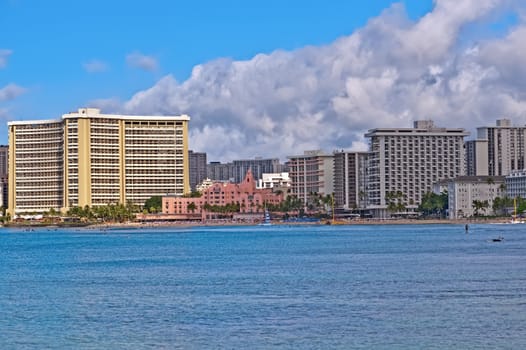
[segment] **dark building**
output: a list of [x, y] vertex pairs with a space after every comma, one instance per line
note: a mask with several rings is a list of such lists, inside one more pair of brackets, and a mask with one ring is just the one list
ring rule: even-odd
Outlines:
[[7, 145], [0, 145], [0, 192], [1, 190], [0, 197], [0, 205], [7, 209], [8, 203], [8, 149], [9, 149]]
[[216, 161], [210, 162], [207, 166], [207, 177], [212, 180], [217, 181], [232, 181], [233, 183], [234, 177], [234, 171], [232, 163], [223, 163]]
[[195, 152], [190, 149], [188, 153], [189, 157], [189, 180], [191, 191], [195, 190], [197, 185], [203, 181], [207, 176], [207, 154], [202, 152]]
[[249, 169], [252, 171], [253, 176], [256, 181], [262, 179], [262, 173], [279, 173], [283, 171], [283, 166], [277, 158], [273, 159], [263, 159], [258, 157], [254, 159], [244, 160], [233, 160], [234, 180], [236, 183], [240, 183], [244, 178]]
[[286, 171], [286, 166], [280, 163], [279, 159], [265, 159], [257, 157], [258, 158], [245, 160], [235, 160], [231, 163], [210, 162], [207, 167], [207, 175], [211, 180], [220, 181], [230, 181], [236, 183], [241, 183], [249, 169], [251, 170], [253, 177], [256, 181], [262, 179], [262, 173], [280, 173]]

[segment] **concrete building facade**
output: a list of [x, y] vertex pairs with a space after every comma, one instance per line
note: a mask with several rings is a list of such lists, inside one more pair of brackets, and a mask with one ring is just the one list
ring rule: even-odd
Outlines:
[[387, 211], [392, 196], [400, 196], [399, 200], [404, 204], [407, 213], [414, 211], [419, 205], [424, 194], [433, 190], [433, 184], [443, 179], [454, 178], [463, 174], [465, 169], [464, 137], [470, 134], [463, 129], [450, 129], [435, 127], [433, 121], [415, 121], [413, 128], [380, 128], [370, 130], [365, 136], [369, 138], [370, 146], [367, 163], [367, 187], [366, 192], [368, 207], [376, 217], [385, 217], [389, 215]]
[[291, 180], [291, 190], [290, 194], [295, 196], [306, 204], [308, 203], [310, 194], [317, 194], [323, 196], [328, 195], [332, 195], [334, 188], [333, 182], [334, 180], [334, 169], [333, 162], [334, 156], [326, 154], [320, 150], [305, 151], [303, 155], [295, 156], [288, 156], [289, 161], [286, 164], [289, 170], [289, 176]]
[[357, 208], [366, 208], [366, 178], [367, 156], [367, 152], [348, 152], [342, 151], [340, 152], [334, 152], [334, 200], [336, 208], [350, 209]]
[[189, 164], [189, 177], [190, 187], [192, 191], [196, 190], [197, 185], [207, 178], [207, 154], [203, 152], [195, 152], [189, 149], [189, 156], [188, 154]]
[[465, 142], [466, 158], [466, 175], [469, 176], [478, 176], [476, 175], [484, 176], [489, 174], [488, 161], [488, 151], [487, 153], [488, 141], [486, 140], [470, 140]]
[[218, 161], [211, 161], [207, 166], [207, 178], [208, 178], [214, 181], [227, 181], [234, 182], [234, 168], [232, 163], [222, 163]]
[[461, 176], [448, 181], [448, 211], [450, 219], [464, 218], [474, 216], [476, 210], [474, 205], [474, 201], [486, 202], [487, 206], [479, 210], [478, 214], [483, 215], [489, 215], [493, 214], [493, 202], [496, 197], [502, 197], [505, 195], [504, 182], [504, 177], [480, 176]]
[[42, 212], [52, 209], [65, 211], [72, 207], [96, 206], [129, 202], [142, 206], [151, 196], [169, 193], [183, 194], [189, 192], [188, 159], [188, 116], [133, 116], [101, 114], [99, 109], [92, 108], [81, 108], [76, 112], [63, 115], [60, 120], [9, 122], [9, 213]]
[[262, 173], [262, 179], [257, 181], [257, 188], [259, 189], [268, 188], [272, 189], [276, 188], [283, 189], [287, 189], [291, 187], [291, 183], [290, 178], [288, 172], [283, 172], [281, 173]]
[[526, 199], [526, 170], [519, 171], [512, 171], [509, 175], [505, 177], [505, 181], [506, 195], [510, 198], [521, 198]]
[[486, 176], [505, 176], [510, 174], [514, 171], [519, 171], [525, 169], [526, 162], [525, 161], [526, 154], [525, 150], [526, 130], [526, 126], [512, 126], [511, 121], [507, 119], [498, 119], [494, 127], [481, 127], [477, 128], [477, 140], [467, 142], [470, 144], [474, 142], [474, 146], [468, 146], [467, 150], [468, 162], [467, 174]]

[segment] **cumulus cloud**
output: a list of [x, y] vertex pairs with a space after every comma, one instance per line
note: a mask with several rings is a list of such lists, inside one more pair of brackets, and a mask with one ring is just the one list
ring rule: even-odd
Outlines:
[[12, 53], [12, 51], [10, 50], [4, 49], [0, 49], [0, 69], [4, 68], [7, 66], [7, 62], [9, 57]]
[[0, 102], [9, 101], [14, 99], [25, 92], [27, 90], [15, 84], [8, 84], [8, 85], [2, 88], [0, 88]]
[[85, 63], [83, 63], [83, 68], [89, 73], [96, 73], [103, 72], [107, 71], [108, 67], [108, 66], [105, 62], [98, 60], [94, 59]]
[[520, 15], [518, 23], [504, 37], [476, 38], [477, 42], [465, 43], [462, 30], [469, 24], [491, 25], [491, 18], [504, 11], [524, 12], [523, 1], [505, 0], [436, 0], [433, 10], [417, 21], [410, 21], [403, 6], [397, 3], [352, 34], [321, 47], [307, 47], [293, 51], [276, 51], [269, 54], [260, 54], [247, 61], [221, 59], [195, 66], [190, 77], [179, 83], [170, 75], [163, 77], [152, 87], [136, 94], [130, 100], [120, 103], [113, 100], [106, 101], [106, 107], [113, 112], [136, 114], [187, 114], [191, 116], [190, 147], [198, 151], [206, 151], [210, 160], [228, 160], [258, 156], [283, 158], [311, 149], [347, 149], [364, 150], [366, 143], [362, 135], [369, 129], [377, 127], [410, 127], [415, 119], [434, 119], [437, 126], [464, 127], [473, 132], [477, 126], [493, 125], [496, 118], [507, 117], [522, 125], [526, 122], [526, 70], [524, 63], [526, 24]]
[[139, 52], [134, 52], [126, 56], [126, 61], [129, 66], [136, 68], [142, 69], [148, 71], [156, 71], [158, 68], [158, 63], [157, 59], [152, 56], [148, 56], [143, 54]]

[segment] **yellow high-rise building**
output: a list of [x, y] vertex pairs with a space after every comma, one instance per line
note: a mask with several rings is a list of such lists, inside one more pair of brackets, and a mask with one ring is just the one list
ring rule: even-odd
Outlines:
[[102, 114], [96, 108], [82, 108], [77, 112], [63, 115], [60, 120], [22, 121], [8, 123], [9, 131], [9, 212], [12, 216], [19, 213], [42, 212], [52, 209], [64, 211], [72, 207], [96, 206], [130, 202], [141, 205], [153, 195], [182, 194], [189, 192], [188, 139], [188, 116], [134, 116]]

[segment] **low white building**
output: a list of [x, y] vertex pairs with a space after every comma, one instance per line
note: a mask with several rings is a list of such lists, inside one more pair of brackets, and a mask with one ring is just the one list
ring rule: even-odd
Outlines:
[[475, 215], [475, 210], [474, 201], [479, 201], [488, 204], [477, 212], [481, 215], [489, 215], [493, 214], [493, 202], [496, 197], [503, 197], [505, 194], [504, 185], [504, 177], [486, 176], [462, 176], [453, 179], [448, 182], [448, 190], [449, 218], [454, 219], [470, 217]]
[[199, 192], [204, 193], [204, 191], [205, 191], [215, 183], [211, 180], [212, 179], [206, 178], [200, 183], [196, 186], [196, 190]]
[[514, 171], [509, 175], [505, 179], [507, 197], [511, 198], [526, 198], [526, 170], [522, 170], [520, 171]]
[[258, 189], [271, 188], [289, 188], [291, 185], [291, 181], [289, 177], [289, 172], [283, 172], [281, 173], [262, 173], [262, 179], [258, 179], [257, 187]]

